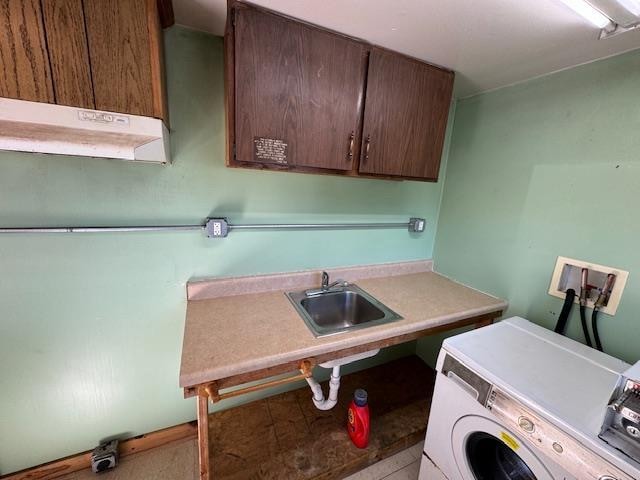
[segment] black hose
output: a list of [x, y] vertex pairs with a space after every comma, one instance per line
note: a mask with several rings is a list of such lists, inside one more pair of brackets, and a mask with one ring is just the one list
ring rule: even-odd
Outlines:
[[566, 327], [573, 304], [575, 297], [576, 293], [574, 289], [567, 289], [566, 294], [565, 300], [554, 331], [562, 335], [565, 335]]
[[592, 321], [592, 327], [593, 335], [595, 343], [595, 348], [600, 351], [603, 351], [603, 349], [598, 330], [597, 321], [598, 309], [594, 308], [591, 319]]
[[589, 347], [593, 347], [587, 324], [586, 315], [586, 307], [582, 305], [580, 307], [580, 313], [582, 329], [584, 334], [586, 343]]

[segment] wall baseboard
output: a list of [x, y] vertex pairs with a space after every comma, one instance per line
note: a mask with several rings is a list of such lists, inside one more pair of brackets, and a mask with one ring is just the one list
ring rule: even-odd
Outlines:
[[[183, 440], [197, 437], [197, 423], [193, 421], [124, 440], [119, 443], [119, 453], [122, 457], [149, 450], [179, 440]], [[91, 467], [91, 450], [13, 473], [0, 476], [0, 480], [47, 480], [52, 479], [87, 468]]]

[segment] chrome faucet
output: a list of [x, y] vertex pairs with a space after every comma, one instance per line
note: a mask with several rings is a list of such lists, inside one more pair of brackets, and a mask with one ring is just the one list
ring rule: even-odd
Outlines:
[[329, 283], [329, 275], [326, 271], [322, 271], [322, 282], [321, 289], [325, 292], [326, 292], [338, 286], [343, 287], [347, 286], [347, 282], [341, 279], [339, 279], [331, 283]]
[[322, 271], [322, 277], [321, 288], [317, 289], [307, 290], [306, 293], [307, 296], [313, 296], [322, 294], [337, 290], [344, 287], [349, 286], [347, 282], [341, 279], [335, 281], [329, 284], [329, 275], [326, 271]]
[[325, 271], [323, 271], [322, 274], [322, 280], [321, 287], [323, 290], [327, 290], [329, 287], [329, 274]]

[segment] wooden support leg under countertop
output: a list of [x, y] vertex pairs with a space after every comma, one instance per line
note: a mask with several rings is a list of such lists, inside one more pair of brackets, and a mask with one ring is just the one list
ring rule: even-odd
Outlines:
[[208, 395], [198, 395], [197, 400], [198, 441], [199, 459], [199, 476], [200, 480], [209, 480], [210, 465], [209, 448], [209, 429], [208, 406]]
[[289, 377], [264, 382], [260, 384], [242, 388], [221, 394], [217, 383], [213, 382], [206, 386], [198, 389], [197, 402], [198, 440], [200, 480], [209, 480], [211, 471], [210, 464], [209, 441], [209, 427], [208, 404], [209, 400], [214, 403], [224, 399], [260, 390], [298, 381], [311, 376], [313, 369], [313, 363], [309, 360], [300, 361], [299, 369], [300, 373]]

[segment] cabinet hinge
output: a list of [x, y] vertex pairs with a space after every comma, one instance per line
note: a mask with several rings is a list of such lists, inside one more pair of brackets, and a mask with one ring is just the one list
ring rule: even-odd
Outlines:
[[234, 143], [233, 145], [232, 156], [233, 154], [233, 159], [234, 161], [238, 159], [237, 158], [236, 151], [237, 151], [236, 147], [236, 143]]
[[230, 13], [231, 19], [230, 19], [232, 27], [235, 27], [236, 25], [236, 9], [234, 8], [233, 7], [230, 11]]

